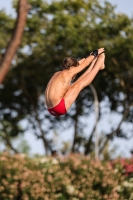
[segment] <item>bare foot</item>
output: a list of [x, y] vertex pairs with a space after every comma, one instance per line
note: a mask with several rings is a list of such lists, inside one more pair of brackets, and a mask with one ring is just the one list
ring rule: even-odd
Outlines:
[[100, 67], [101, 65], [100, 70], [103, 70], [105, 67], [104, 60], [105, 62], [105, 54], [103, 53], [100, 55], [99, 56], [98, 61], [99, 59], [101, 63]]

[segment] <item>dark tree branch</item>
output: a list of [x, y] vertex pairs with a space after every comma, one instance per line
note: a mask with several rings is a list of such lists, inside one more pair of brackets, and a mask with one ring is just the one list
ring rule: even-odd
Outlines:
[[[49, 148], [52, 153], [52, 151], [49, 145], [47, 140], [46, 139], [44, 135], [44, 132], [41, 127], [40, 121], [38, 117], [37, 111], [34, 109], [35, 113], [35, 116], [34, 116], [37, 123], [37, 125], [35, 125], [35, 121], [34, 123], [30, 118], [29, 120], [32, 125], [34, 130], [35, 130], [34, 133], [37, 138], [38, 139], [42, 139], [44, 147], [46, 151], [46, 155], [48, 154], [48, 150]], [[39, 128], [40, 134], [38, 134], [36, 128], [37, 130], [37, 126]]]
[[76, 106], [76, 112], [73, 118], [74, 122], [75, 122], [74, 127], [74, 135], [72, 147], [72, 152], [76, 151], [75, 150], [75, 147], [77, 135], [78, 124], [78, 120], [77, 109], [77, 104], [75, 104]]
[[126, 109], [125, 107], [125, 111], [122, 118], [117, 127], [112, 133], [108, 134], [107, 138], [106, 139], [106, 140], [101, 148], [100, 147], [99, 153], [102, 153], [108, 142], [115, 134], [116, 133], [120, 130], [120, 127], [123, 122], [126, 118], [129, 113], [130, 109], [130, 108], [133, 104], [132, 102]]
[[91, 149], [90, 148], [92, 140], [92, 138], [96, 130], [97, 123], [95, 123], [94, 127], [91, 133], [87, 143], [86, 142], [85, 151], [85, 155], [87, 155], [90, 151]]
[[46, 156], [48, 153], [48, 148], [52, 153], [52, 150], [49, 144], [44, 135], [44, 131], [42, 130], [40, 120], [39, 120], [37, 111], [35, 109], [35, 115], [36, 113], [35, 118], [38, 123], [38, 127], [40, 131], [41, 134], [40, 137], [42, 139], [46, 152]]
[[72, 152], [76, 151], [75, 150], [75, 147], [77, 134], [77, 116], [75, 120], [74, 131], [74, 135], [72, 147]]
[[93, 94], [94, 100], [95, 111], [96, 119], [94, 127], [91, 133], [87, 143], [86, 142], [85, 149], [85, 155], [86, 155], [90, 152], [91, 148], [90, 150], [92, 139], [93, 136], [96, 131], [97, 126], [99, 119], [99, 105], [98, 96], [96, 90], [93, 85], [94, 84], [90, 84], [89, 86]]
[[14, 32], [10, 41], [8, 45], [0, 66], [0, 84], [2, 83], [6, 75], [7, 74], [11, 64], [11, 62], [20, 44], [24, 29], [26, 21], [27, 14], [30, 7], [27, 0], [19, 0], [18, 7], [18, 14], [15, 27]]
[[32, 124], [32, 128], [35, 130], [34, 133], [37, 138], [38, 139], [42, 138], [40, 137], [42, 136], [37, 133], [37, 128], [35, 124], [35, 122], [33, 122], [30, 118], [28, 119], [31, 124]]
[[1, 134], [0, 133], [0, 137], [5, 141], [6, 145], [7, 146], [16, 153], [18, 153], [18, 151], [13, 147], [11, 142], [9, 138], [9, 136], [5, 136]]

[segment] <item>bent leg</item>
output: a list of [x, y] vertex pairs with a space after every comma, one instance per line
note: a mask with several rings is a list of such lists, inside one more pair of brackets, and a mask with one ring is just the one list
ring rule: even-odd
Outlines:
[[74, 102], [76, 99], [81, 90], [91, 83], [99, 71], [100, 70], [104, 68], [104, 63], [105, 55], [103, 54], [101, 54], [98, 58], [94, 66], [93, 65], [93, 69], [89, 72], [91, 73], [87, 72], [89, 73], [84, 72], [86, 73], [86, 76], [83, 76], [83, 75], [75, 82], [70, 86], [68, 91], [66, 93], [64, 97], [66, 109], [67, 112], [68, 110]]

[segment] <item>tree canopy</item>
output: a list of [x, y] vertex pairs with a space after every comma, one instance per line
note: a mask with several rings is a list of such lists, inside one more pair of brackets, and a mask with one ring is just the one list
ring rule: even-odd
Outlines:
[[[13, 59], [11, 69], [0, 88], [0, 117], [2, 125], [1, 128], [3, 131], [5, 121], [9, 122], [12, 130], [10, 133], [11, 137], [20, 133], [19, 126], [20, 122], [25, 119], [29, 122], [27, 128], [32, 131], [38, 138], [42, 138], [46, 152], [52, 151], [53, 142], [49, 137], [50, 131], [59, 127], [62, 132], [70, 126], [74, 126], [74, 138], [71, 147], [73, 151], [80, 151], [81, 146], [88, 155], [93, 150], [94, 146], [92, 137], [94, 130], [86, 138], [83, 133], [87, 122], [83, 123], [82, 117], [88, 117], [93, 111], [93, 96], [89, 87], [85, 88], [80, 94], [75, 103], [66, 115], [58, 118], [52, 117], [47, 111], [44, 101], [44, 92], [47, 84], [54, 72], [60, 70], [61, 64], [64, 57], [69, 56], [75, 57], [79, 59], [85, 57], [91, 51], [97, 48], [104, 47], [106, 51], [105, 70], [99, 73], [93, 83], [98, 95], [99, 103], [107, 101], [107, 105], [110, 111], [121, 114], [122, 119], [116, 130], [114, 129], [110, 133], [106, 131], [107, 139], [101, 149], [101, 152], [109, 138], [111, 140], [114, 136], [125, 137], [129, 135], [121, 129], [121, 123], [124, 121], [129, 123], [133, 123], [133, 69], [132, 65], [133, 57], [133, 20], [123, 14], [116, 14], [115, 7], [106, 1], [102, 4], [97, 0], [90, 1], [78, 0], [72, 1], [68, 0], [62, 1], [54, 1], [50, 2], [42, 0], [35, 1], [30, 0], [31, 8], [27, 17], [27, 22], [24, 30], [23, 39], [14, 59]], [[0, 24], [1, 22], [0, 31], [1, 36], [0, 41], [1, 52], [0, 55], [2, 57], [4, 53], [4, 49], [12, 33], [14, 25], [14, 19], [4, 13], [4, 11], [0, 11]], [[100, 119], [104, 113], [100, 111]], [[15, 0], [14, 6], [17, 5]]]

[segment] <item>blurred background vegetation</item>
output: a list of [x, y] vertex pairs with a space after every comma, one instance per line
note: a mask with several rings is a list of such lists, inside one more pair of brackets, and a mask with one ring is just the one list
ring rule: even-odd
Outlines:
[[72, 154], [68, 156], [55, 158], [48, 156], [30, 158], [22, 154], [18, 154], [12, 155], [5, 152], [0, 155], [0, 173], [1, 177], [0, 182], [0, 199], [3, 200], [11, 199], [14, 200], [126, 200], [124, 199], [133, 200], [133, 159], [131, 160], [122, 159], [111, 162], [106, 162], [104, 161], [100, 162], [83, 155], [79, 154]]
[[[102, 3], [98, 0], [91, 0], [87, 1], [81, 0], [47, 1], [43, 0], [29, 0], [30, 7], [27, 18], [21, 43], [14, 56], [9, 71], [0, 87], [0, 143], [5, 145], [3, 149], [16, 153], [29, 152], [28, 142], [22, 139], [25, 132], [30, 132], [35, 135], [37, 139], [41, 140], [43, 144], [45, 154], [48, 155], [56, 151], [63, 154], [70, 152], [94, 156], [95, 142], [96, 139], [95, 134], [97, 123], [106, 118], [107, 114], [118, 114], [120, 121], [115, 123], [116, 120], [114, 116], [114, 124], [105, 130], [106, 124], [106, 120], [101, 130], [98, 143], [100, 159], [110, 159], [115, 149], [109, 152], [109, 147], [115, 138], [123, 138], [128, 141], [133, 135], [133, 48], [133, 19], [124, 14], [117, 14], [114, 7], [110, 3], [106, 1]], [[98, 119], [93, 128], [88, 128], [86, 133], [86, 128], [89, 122], [89, 117], [94, 111], [94, 97], [91, 88], [88, 86], [81, 92], [73, 106], [65, 116], [59, 117], [54, 117], [49, 114], [45, 105], [44, 92], [48, 82], [54, 72], [60, 70], [62, 59], [67, 56], [71, 56], [79, 59], [85, 57], [92, 50], [100, 47], [104, 47], [106, 51], [105, 70], [100, 72], [92, 83], [97, 93], [100, 107], [100, 111]], [[16, 19], [6, 14], [4, 10], [0, 10], [0, 55], [1, 63], [7, 49], [7, 45], [13, 35]], [[73, 138], [70, 142], [62, 141], [60, 148], [57, 144], [61, 133], [66, 132], [71, 126], [73, 130]], [[14, 140], [21, 136], [22, 143], [15, 147]], [[13, 1], [13, 5], [16, 10], [18, 1]], [[21, 125], [25, 122], [25, 126]], [[123, 123], [126, 128], [123, 128]]]
[[[114, 7], [107, 1], [102, 2], [99, 0], [66, 0], [62, 1], [28, 0], [13, 0], [13, 6], [18, 14], [17, 18], [9, 15], [3, 10], [0, 11], [0, 80], [2, 77], [3, 82], [0, 81], [0, 190], [0, 200], [78, 200], [118, 200], [133, 199], [133, 157], [129, 159], [121, 158], [113, 160], [117, 147], [111, 145], [116, 138], [130, 141], [133, 136], [133, 40], [133, 19], [124, 14], [117, 14]], [[103, 46], [106, 50], [105, 70], [99, 73], [91, 86], [86, 87], [80, 94], [68, 113], [64, 116], [60, 117], [54, 117], [49, 114], [45, 105], [44, 92], [48, 82], [54, 72], [60, 70], [62, 59], [67, 56], [72, 56], [79, 59], [85, 57], [92, 50]], [[31, 133], [38, 140], [42, 141], [44, 149], [44, 156], [36, 155], [31, 156], [29, 142], [25, 138], [26, 133]], [[19, 47], [12, 48], [18, 39], [15, 30], [24, 34], [19, 38]], [[70, 128], [73, 132], [72, 140], [61, 140], [61, 135], [67, 138], [69, 134]], [[26, 22], [22, 19], [23, 13], [21, 10], [28, 12]], [[1, 72], [7, 67], [9, 69], [4, 78]], [[10, 57], [9, 48], [13, 58], [10, 64], [8, 58]], [[110, 114], [111, 121], [107, 124], [107, 119]], [[100, 112], [95, 113], [97, 105]], [[22, 22], [24, 26], [24, 32], [21, 28]], [[90, 121], [92, 114], [96, 117]], [[96, 152], [99, 160], [95, 160]], [[29, 6], [27, 11], [24, 3]], [[130, 154], [133, 156], [133, 149]]]

